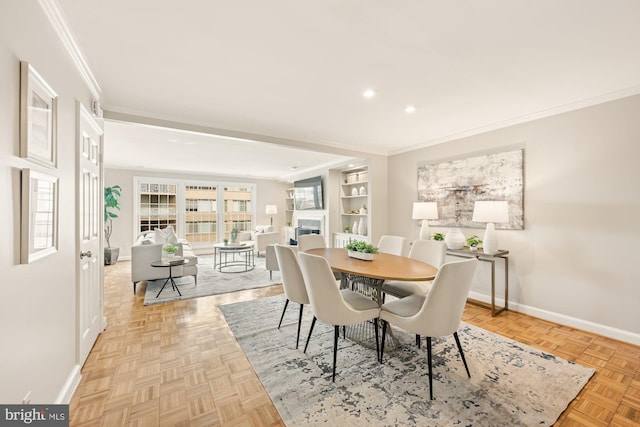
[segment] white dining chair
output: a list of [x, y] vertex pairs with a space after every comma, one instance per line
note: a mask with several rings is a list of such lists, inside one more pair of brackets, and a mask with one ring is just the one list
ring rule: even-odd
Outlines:
[[400, 236], [388, 235], [384, 235], [380, 237], [378, 244], [378, 251], [394, 255], [402, 256], [405, 254], [405, 250], [407, 242], [407, 238]]
[[[447, 247], [443, 241], [429, 240], [415, 240], [412, 245], [408, 257], [414, 259], [424, 262], [438, 268], [444, 263]], [[416, 294], [421, 295], [428, 293], [433, 281], [419, 281], [415, 282], [405, 281], [387, 281], [382, 285], [383, 299], [385, 294], [389, 294], [399, 298], [402, 298]]]
[[299, 304], [299, 313], [296, 343], [296, 349], [298, 348], [304, 305], [309, 303], [309, 299], [304, 280], [298, 261], [296, 252], [290, 247], [278, 244], [275, 244], [274, 248], [278, 264], [281, 274], [286, 299], [278, 327], [280, 329], [289, 301]]
[[427, 295], [414, 295], [382, 304], [380, 318], [383, 322], [382, 341], [379, 361], [383, 361], [386, 328], [388, 322], [417, 335], [418, 339], [422, 336], [426, 336], [430, 397], [433, 401], [432, 338], [447, 336], [453, 334], [469, 379], [470, 374], [457, 332], [460, 325], [465, 304], [478, 263], [477, 259], [474, 258], [462, 261], [443, 264], [437, 274], [430, 291]]
[[380, 308], [376, 302], [348, 289], [338, 289], [335, 285], [335, 280], [326, 258], [301, 252], [298, 255], [312, 310], [314, 316], [304, 350], [305, 354], [317, 319], [334, 327], [333, 370], [331, 381], [335, 381], [336, 364], [339, 333], [340, 326], [348, 326], [372, 320], [374, 321], [376, 341], [376, 359], [379, 355], [378, 317]]
[[306, 234], [298, 237], [298, 247], [300, 252], [305, 252], [311, 249], [326, 248], [326, 244], [324, 236], [319, 234]]

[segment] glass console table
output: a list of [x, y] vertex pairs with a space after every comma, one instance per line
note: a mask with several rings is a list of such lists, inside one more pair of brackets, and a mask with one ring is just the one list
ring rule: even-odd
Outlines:
[[[509, 251], [504, 250], [500, 250], [494, 255], [485, 254], [481, 248], [476, 251], [472, 251], [466, 246], [461, 249], [447, 249], [447, 255], [469, 258], [470, 257], [476, 258], [480, 261], [489, 262], [491, 265], [491, 303], [489, 306], [493, 317], [508, 309], [508, 290], [509, 286], [508, 275], [508, 257]], [[496, 283], [495, 264], [498, 259], [502, 259], [504, 263], [504, 307], [496, 307], [495, 300], [495, 288]], [[486, 306], [488, 305], [482, 302], [470, 299], [469, 302], [477, 305]]]

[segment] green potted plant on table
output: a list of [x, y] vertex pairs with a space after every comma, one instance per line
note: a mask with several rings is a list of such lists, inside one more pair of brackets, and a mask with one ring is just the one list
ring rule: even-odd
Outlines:
[[348, 244], [344, 247], [347, 249], [348, 256], [354, 258], [362, 260], [371, 261], [373, 260], [373, 255], [378, 252], [378, 248], [371, 244], [364, 241], [350, 240]]
[[482, 241], [478, 236], [474, 235], [467, 237], [466, 242], [470, 249], [470, 251], [477, 251], [478, 247], [478, 245], [483, 242]]
[[350, 227], [349, 225], [345, 225], [344, 227], [344, 231], [345, 233], [349, 233], [351, 228]]
[[121, 195], [121, 187], [118, 185], [107, 187], [104, 188], [104, 227], [105, 239], [107, 243], [107, 247], [104, 248], [104, 253], [105, 265], [112, 265], [117, 262], [119, 255], [119, 247], [110, 247], [110, 239], [112, 232], [112, 219], [119, 217], [114, 210], [120, 210], [119, 202], [118, 200]]
[[179, 246], [171, 244], [172, 243], [167, 243], [163, 245], [162, 249], [164, 258], [173, 258], [178, 251], [179, 250]]
[[444, 236], [440, 233], [434, 233], [432, 239], [438, 241], [442, 241], [444, 240]]

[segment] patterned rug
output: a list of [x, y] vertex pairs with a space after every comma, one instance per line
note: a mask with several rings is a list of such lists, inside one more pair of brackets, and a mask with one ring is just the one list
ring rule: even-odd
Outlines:
[[195, 298], [256, 288], [269, 286], [282, 283], [279, 271], [273, 271], [273, 279], [270, 279], [269, 271], [265, 267], [265, 257], [255, 257], [255, 268], [249, 272], [235, 273], [222, 273], [213, 267], [213, 255], [198, 256], [198, 278], [196, 286], [192, 276], [183, 277], [175, 279], [182, 296], [172, 289], [169, 282], [157, 299], [156, 297], [166, 279], [147, 281], [144, 305], [150, 305], [177, 300]]
[[277, 326], [284, 303], [283, 295], [219, 307], [287, 426], [330, 425], [394, 426], [401, 425], [439, 426], [551, 426], [593, 375], [594, 371], [479, 328], [463, 323], [458, 332], [472, 377], [467, 376], [452, 336], [433, 340], [434, 376], [434, 401], [429, 400], [426, 352], [424, 345], [418, 350], [415, 344], [415, 336], [394, 328], [394, 333], [400, 342], [400, 349], [385, 354], [382, 366], [377, 362], [375, 350], [367, 348], [349, 339], [350, 331], [339, 343], [335, 384], [331, 380], [333, 336], [333, 328], [317, 321], [306, 355], [302, 351], [312, 316], [305, 308], [300, 349], [295, 349], [298, 306], [289, 307], [282, 327], [278, 331]]

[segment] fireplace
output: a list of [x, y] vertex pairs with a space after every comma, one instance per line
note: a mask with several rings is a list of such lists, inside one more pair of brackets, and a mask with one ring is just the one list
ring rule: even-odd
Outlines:
[[298, 240], [299, 236], [307, 234], [321, 234], [322, 225], [322, 221], [315, 219], [302, 219], [298, 218], [298, 225], [295, 230], [295, 239]]

